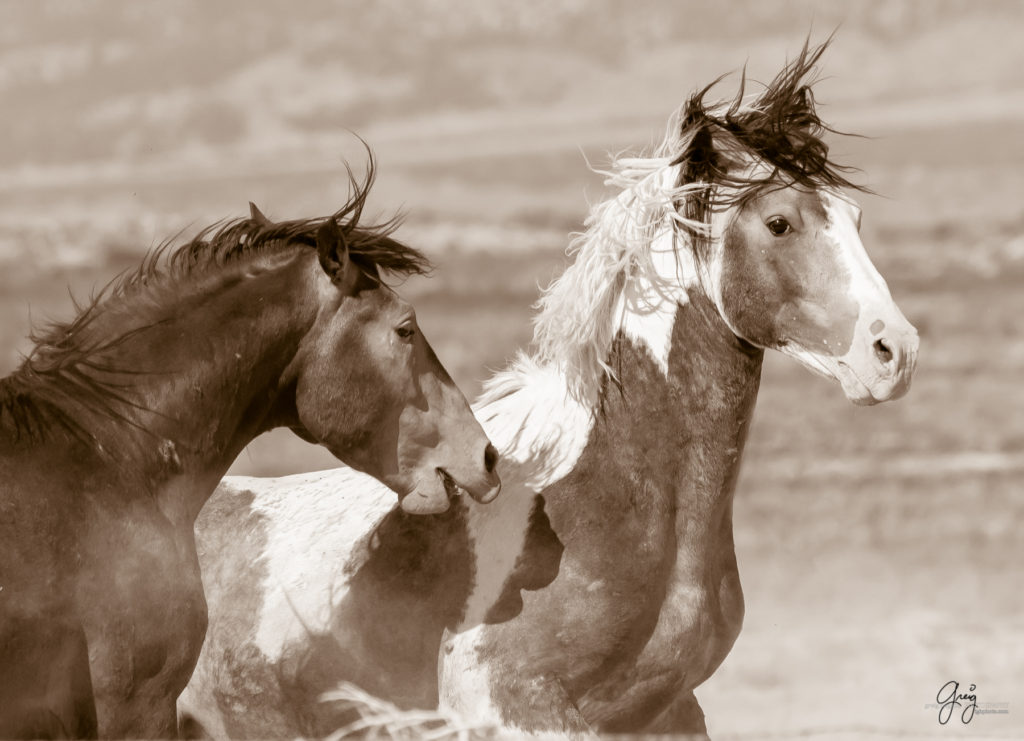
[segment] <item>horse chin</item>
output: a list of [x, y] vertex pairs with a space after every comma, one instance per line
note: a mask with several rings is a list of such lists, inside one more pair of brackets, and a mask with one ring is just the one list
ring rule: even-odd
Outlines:
[[853, 403], [859, 406], [868, 406], [900, 399], [910, 390], [911, 373], [900, 373], [893, 377], [879, 377], [872, 373], [870, 368], [859, 372], [845, 361], [838, 361], [836, 371], [836, 375], [839, 380], [848, 399]]
[[802, 365], [816, 374], [840, 384], [847, 399], [857, 406], [871, 406], [896, 397], [896, 396], [880, 398], [875, 396], [868, 384], [864, 383], [847, 362], [839, 361], [832, 357], [812, 352], [795, 345], [787, 345], [779, 349], [784, 353], [797, 359]]
[[848, 375], [851, 380], [847, 380], [846, 374], [842, 374], [840, 382], [842, 386], [844, 393], [849, 401], [858, 406], [871, 406], [879, 403], [884, 400], [877, 399], [873, 396], [870, 390], [852, 374]]
[[447, 472], [442, 469], [436, 469], [436, 475], [420, 481], [414, 490], [401, 499], [401, 508], [407, 513], [417, 515], [427, 515], [443, 513], [449, 509], [453, 500], [459, 493], [458, 486]]

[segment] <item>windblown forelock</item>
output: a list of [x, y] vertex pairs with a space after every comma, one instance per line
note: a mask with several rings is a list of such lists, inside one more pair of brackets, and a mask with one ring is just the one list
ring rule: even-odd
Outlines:
[[[779, 184], [793, 184], [809, 188], [831, 187], [870, 192], [867, 188], [851, 181], [848, 176], [857, 169], [836, 163], [829, 158], [829, 148], [823, 137], [828, 133], [846, 135], [825, 124], [816, 113], [813, 86], [819, 78], [816, 65], [832, 38], [812, 49], [806, 41], [800, 53], [754, 99], [745, 101], [746, 75], [741, 75], [739, 92], [731, 101], [708, 104], [704, 99], [721, 78], [692, 96], [683, 108], [673, 162], [680, 165], [681, 183], [698, 181], [723, 186], [733, 191], [735, 200], [716, 199], [715, 208], [723, 208], [750, 196], [750, 191]], [[764, 164], [760, 169], [747, 167], [752, 159]]]
[[181, 275], [268, 252], [286, 250], [291, 247], [315, 248], [320, 227], [329, 220], [337, 222], [350, 259], [366, 273], [374, 277], [380, 270], [404, 276], [430, 272], [431, 264], [421, 252], [395, 239], [392, 235], [402, 223], [402, 215], [398, 214], [385, 221], [370, 225], [362, 223], [363, 212], [376, 176], [375, 160], [370, 150], [365, 177], [360, 182], [348, 168], [352, 196], [338, 211], [328, 217], [271, 222], [263, 218], [247, 218], [211, 226], [201, 232], [189, 243], [177, 249], [167, 260], [168, 272]]
[[[847, 135], [826, 125], [816, 113], [813, 86], [819, 77], [816, 65], [831, 41], [831, 37], [813, 49], [806, 40], [798, 56], [753, 98], [745, 94], [747, 80], [744, 69], [736, 96], [729, 101], [706, 102], [709, 93], [725, 76], [719, 78], [690, 97], [670, 123], [670, 129], [658, 152], [678, 166], [676, 188], [685, 195], [676, 202], [677, 210], [686, 217], [680, 226], [689, 232], [695, 252], [702, 253], [709, 245], [709, 227], [712, 213], [740, 206], [768, 190], [790, 187], [844, 189], [871, 192], [868, 188], [851, 181], [847, 175], [858, 170], [831, 161], [825, 134]], [[704, 229], [692, 229], [692, 224], [703, 224]]]
[[[673, 230], [678, 249], [692, 249], [697, 257], [711, 242], [711, 210], [723, 210], [772, 188], [796, 185], [815, 190], [822, 187], [864, 189], [845, 178], [853, 170], [830, 161], [823, 134], [834, 131], [818, 119], [811, 90], [816, 65], [829, 41], [811, 50], [806, 43], [798, 56], [754, 99], [744, 103], [745, 75], [741, 80], [741, 88], [734, 100], [708, 105], [705, 96], [722, 78], [694, 94], [670, 120], [664, 140], [649, 156], [618, 156], [606, 172], [606, 183], [620, 192], [592, 208], [582, 233], [576, 235], [568, 252], [577, 254], [574, 264], [545, 290], [536, 306], [533, 357], [520, 357], [502, 378], [517, 380], [491, 384], [481, 403], [493, 403], [528, 376], [533, 364], [550, 365], [562, 371], [570, 395], [579, 400], [595, 398], [603, 379], [615, 373], [605, 362], [621, 318], [614, 313], [625, 284], [644, 276], [657, 291], [662, 282], [652, 266], [649, 251], [652, 238], [662, 227]], [[706, 261], [697, 259], [697, 272], [707, 269]]]

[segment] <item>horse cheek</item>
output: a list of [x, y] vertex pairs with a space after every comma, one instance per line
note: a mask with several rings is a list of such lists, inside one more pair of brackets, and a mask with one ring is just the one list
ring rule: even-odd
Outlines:
[[787, 300], [783, 282], [779, 278], [779, 256], [765, 248], [757, 249], [739, 227], [734, 229], [726, 236], [722, 258], [721, 291], [722, 308], [725, 318], [734, 332], [747, 341], [762, 347], [771, 347], [779, 342], [778, 318]]

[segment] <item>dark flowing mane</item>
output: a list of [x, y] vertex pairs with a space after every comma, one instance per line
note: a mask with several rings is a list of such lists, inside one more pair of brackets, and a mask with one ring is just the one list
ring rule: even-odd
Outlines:
[[[29, 334], [35, 346], [14, 373], [0, 380], [0, 431], [18, 439], [37, 439], [47, 431], [58, 428], [86, 441], [92, 437], [68, 410], [68, 402], [111, 419], [134, 424], [124, 411], [139, 407], [126, 393], [134, 378], [147, 372], [113, 366], [108, 356], [127, 341], [166, 320], [159, 318], [146, 321], [146, 316], [157, 316], [186, 291], [214, 278], [228, 280], [260, 257], [291, 253], [298, 249], [316, 249], [316, 231], [330, 219], [338, 223], [350, 260], [366, 275], [378, 281], [382, 271], [402, 276], [427, 273], [431, 264], [421, 252], [391, 237], [402, 221], [398, 215], [376, 225], [359, 224], [376, 174], [372, 151], [362, 183], [348, 170], [353, 195], [338, 211], [326, 217], [273, 222], [257, 216], [212, 224], [184, 245], [172, 249], [173, 237], [149, 252], [135, 269], [119, 275], [92, 296], [84, 306], [75, 302], [77, 317], [67, 322], [55, 322]], [[89, 331], [110, 305], [129, 306], [144, 318], [126, 331], [97, 338]], [[127, 380], [111, 381], [113, 375]]]
[[[375, 165], [371, 154], [364, 182], [359, 183], [349, 171], [354, 194], [341, 209], [326, 217], [273, 222], [254, 217], [213, 225], [202, 231], [191, 241], [175, 250], [166, 260], [168, 271], [179, 276], [184, 276], [285, 247], [300, 246], [315, 248], [317, 231], [326, 221], [338, 221], [350, 259], [367, 274], [375, 277], [380, 270], [400, 275], [423, 274], [430, 270], [430, 262], [421, 252], [391, 237], [401, 222], [401, 216], [396, 216], [378, 225], [362, 226], [360, 222], [368, 195], [375, 178]], [[144, 263], [136, 275], [131, 276], [130, 282], [146, 282], [148, 273], [161, 270]]]
[[[720, 208], [753, 195], [767, 187], [801, 186], [807, 188], [831, 187], [870, 192], [868, 188], [850, 181], [848, 175], [857, 169], [830, 160], [828, 146], [823, 138], [826, 133], [845, 135], [824, 123], [817, 113], [812, 87], [818, 81], [816, 65], [831, 41], [831, 37], [813, 49], [806, 40], [800, 52], [753, 100], [745, 100], [746, 74], [742, 74], [738, 93], [730, 102], [710, 104], [705, 102], [706, 95], [722, 78], [717, 79], [690, 97], [680, 112], [672, 163], [681, 165], [678, 185], [705, 184], [710, 187], [698, 191], [687, 199], [686, 216], [705, 224], [711, 207]], [[769, 166], [769, 173], [747, 174], [742, 165], [752, 156]], [[716, 195], [716, 204], [711, 203], [712, 185], [723, 185], [737, 189], [732, 200]]]

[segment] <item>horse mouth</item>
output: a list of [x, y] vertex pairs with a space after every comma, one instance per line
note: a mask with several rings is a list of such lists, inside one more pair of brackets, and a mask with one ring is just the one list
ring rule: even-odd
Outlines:
[[449, 500], [457, 498], [461, 493], [462, 489], [448, 472], [444, 469], [439, 467], [435, 469], [437, 474], [441, 480]]

